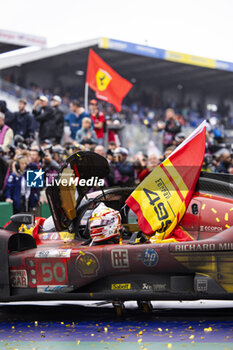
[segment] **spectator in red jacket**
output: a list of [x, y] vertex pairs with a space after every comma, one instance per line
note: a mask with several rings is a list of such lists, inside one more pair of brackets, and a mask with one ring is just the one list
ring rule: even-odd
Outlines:
[[98, 104], [97, 100], [93, 99], [90, 102], [89, 108], [90, 112], [91, 118], [94, 124], [94, 130], [96, 133], [98, 144], [101, 145], [103, 144], [104, 134], [104, 128], [105, 118], [103, 113], [101, 112], [99, 112]]

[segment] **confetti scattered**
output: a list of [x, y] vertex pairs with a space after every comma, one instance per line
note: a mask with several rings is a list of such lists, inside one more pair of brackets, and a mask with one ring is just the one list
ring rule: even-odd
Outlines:
[[80, 343], [80, 340], [77, 340], [77, 345], [81, 344]]
[[160, 328], [157, 329], [161, 332], [162, 332], [162, 329]]
[[227, 223], [225, 226], [226, 228], [230, 228], [230, 227]]
[[216, 215], [217, 211], [213, 208], [211, 208], [212, 212], [214, 212]]
[[207, 204], [203, 204], [201, 208], [203, 211], [205, 209], [206, 205]]
[[35, 326], [38, 326], [38, 321], [35, 321]]
[[104, 332], [107, 333], [108, 332], [108, 328], [106, 327], [104, 327]]
[[142, 341], [141, 337], [139, 340], [138, 338], [138, 343], [141, 343]]
[[218, 218], [215, 219], [217, 220], [215, 221], [220, 222], [220, 219]]
[[190, 335], [189, 339], [193, 339], [194, 337], [194, 335]]
[[172, 348], [172, 344], [170, 343], [168, 343], [167, 346], [168, 348]]
[[228, 221], [228, 213], [226, 213], [225, 216], [225, 221]]
[[230, 211], [233, 211], [233, 208], [231, 208]]
[[204, 332], [211, 332], [212, 330], [212, 328], [210, 327], [206, 328], [204, 328]]

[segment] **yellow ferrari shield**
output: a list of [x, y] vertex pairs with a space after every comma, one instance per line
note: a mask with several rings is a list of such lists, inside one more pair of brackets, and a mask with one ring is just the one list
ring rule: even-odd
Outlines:
[[99, 91], [105, 91], [108, 86], [112, 78], [109, 73], [103, 70], [104, 69], [99, 69], [96, 74], [96, 79], [97, 87]]

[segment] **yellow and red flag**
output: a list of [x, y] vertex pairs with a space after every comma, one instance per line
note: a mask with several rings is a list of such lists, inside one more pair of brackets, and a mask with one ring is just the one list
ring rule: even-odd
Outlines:
[[108, 102], [114, 105], [118, 113], [121, 109], [122, 100], [130, 90], [132, 88], [132, 84], [124, 78], [122, 77], [115, 71], [104, 61], [90, 48], [89, 53], [87, 70], [86, 81], [90, 88], [96, 92], [96, 97], [101, 100]]
[[206, 127], [206, 122], [203, 122], [171, 155], [158, 166], [143, 180], [126, 200], [126, 204], [136, 213], [139, 226], [144, 233], [148, 235], [155, 235], [155, 239], [158, 241], [168, 238], [172, 238], [172, 233], [182, 218], [190, 201], [200, 174], [201, 169], [205, 153]]

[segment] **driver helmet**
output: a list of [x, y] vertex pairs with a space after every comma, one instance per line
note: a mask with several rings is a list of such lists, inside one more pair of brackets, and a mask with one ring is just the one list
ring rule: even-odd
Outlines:
[[93, 241], [96, 242], [101, 242], [120, 235], [120, 231], [122, 227], [121, 224], [121, 217], [119, 211], [113, 209], [108, 207], [106, 207], [104, 203], [100, 203], [94, 210], [89, 220], [89, 229], [90, 235]]

